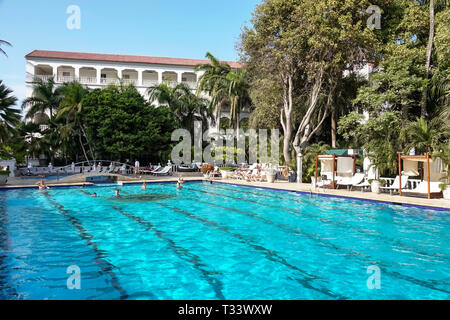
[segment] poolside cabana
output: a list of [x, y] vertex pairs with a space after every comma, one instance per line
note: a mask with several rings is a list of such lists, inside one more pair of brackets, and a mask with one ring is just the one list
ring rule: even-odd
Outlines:
[[438, 191], [438, 187], [439, 181], [430, 181], [433, 180], [439, 180], [442, 175], [440, 168], [440, 159], [438, 158], [433, 159], [428, 152], [424, 155], [408, 155], [398, 154], [400, 187], [399, 190], [399, 195], [402, 195], [401, 181], [402, 177], [402, 173], [411, 176], [416, 176], [420, 175], [418, 166], [419, 162], [423, 163], [423, 167], [421, 180], [425, 182], [426, 180], [426, 188], [423, 188], [423, 183], [419, 184], [419, 186], [412, 190], [404, 190], [402, 193], [414, 195], [427, 195], [427, 198], [430, 199], [441, 194], [441, 191]]
[[[336, 177], [341, 177], [345, 176], [349, 177], [354, 175], [356, 171], [356, 155], [340, 154], [333, 153], [326, 155], [316, 155], [315, 180], [317, 184], [318, 172], [318, 162], [321, 161], [321, 174], [325, 174], [329, 180], [331, 180], [330, 186], [335, 189], [337, 184]], [[331, 149], [330, 152], [334, 152]]]

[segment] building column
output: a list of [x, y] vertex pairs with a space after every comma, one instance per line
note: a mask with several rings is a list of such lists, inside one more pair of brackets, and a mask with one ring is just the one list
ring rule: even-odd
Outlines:
[[58, 67], [60, 66], [57, 66], [53, 65], [52, 68], [53, 77], [55, 82], [58, 81]]
[[162, 78], [163, 80], [162, 73], [164, 72], [160, 71], [157, 71], [158, 75], [158, 84], [160, 84], [163, 82]]
[[182, 82], [182, 72], [177, 72], [177, 82], [180, 83]]
[[101, 68], [96, 68], [97, 78], [96, 77], [96, 82], [97, 84], [101, 84]]
[[80, 67], [74, 67], [74, 80], [76, 81], [80, 81]]
[[137, 70], [138, 74], [137, 86], [143, 86], [143, 70]]

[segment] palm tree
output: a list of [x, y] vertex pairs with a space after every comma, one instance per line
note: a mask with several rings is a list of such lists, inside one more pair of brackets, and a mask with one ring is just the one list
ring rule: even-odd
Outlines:
[[226, 63], [221, 62], [210, 53], [207, 51], [206, 57], [211, 61], [208, 63], [200, 64], [195, 67], [195, 71], [204, 71], [203, 75], [199, 78], [197, 88], [197, 94], [199, 97], [202, 92], [206, 92], [211, 98], [210, 105], [211, 103], [211, 108], [214, 108], [216, 112], [215, 116], [218, 128], [220, 125], [220, 117], [222, 106], [229, 101], [228, 90], [228, 82], [226, 78], [227, 74], [232, 71], [231, 67]]
[[49, 120], [52, 121], [63, 97], [63, 87], [57, 88], [53, 77], [50, 77], [47, 81], [37, 78], [33, 82], [33, 96], [28, 98], [23, 101], [22, 106], [22, 110], [29, 106], [29, 108], [25, 116], [28, 119], [36, 120], [36, 118], [41, 116], [44, 114], [49, 114]]
[[422, 118], [418, 118], [415, 122], [411, 122], [406, 129], [406, 137], [408, 142], [406, 146], [408, 152], [414, 147], [416, 152], [421, 153], [429, 152], [431, 153], [439, 148], [441, 136], [445, 133], [442, 129], [443, 127], [443, 123], [440, 118], [435, 118], [429, 121]]
[[[0, 40], [0, 46], [2, 45], [13, 46], [10, 43], [4, 40]], [[5, 54], [3, 55], [7, 56], [6, 52], [0, 47], [0, 53]]]
[[[61, 137], [66, 140], [75, 133], [78, 137], [79, 143], [83, 151], [85, 158], [89, 163], [89, 159], [83, 142], [82, 137], [86, 140], [92, 159], [94, 159], [94, 153], [87, 137], [85, 129], [82, 122], [81, 117], [83, 110], [83, 106], [82, 101], [84, 96], [88, 93], [88, 89], [87, 89], [77, 82], [69, 82], [71, 83], [66, 83], [60, 88], [64, 96], [60, 103], [59, 110], [56, 116], [56, 120], [64, 118], [66, 123], [60, 127]], [[74, 132], [79, 129], [79, 132]]]
[[202, 121], [203, 125], [205, 125], [209, 116], [211, 116], [211, 111], [208, 107], [208, 103], [206, 99], [199, 97], [192, 93], [191, 89], [182, 82], [174, 87], [171, 87], [165, 83], [163, 83], [156, 86], [151, 87], [147, 90], [150, 102], [157, 102], [161, 105], [166, 105], [170, 108], [174, 115], [178, 124], [182, 127], [193, 131], [193, 125], [196, 120]]
[[236, 71], [232, 71], [228, 73], [226, 77], [228, 90], [228, 95], [230, 102], [230, 116], [231, 122], [236, 130], [239, 130], [240, 112], [251, 105], [251, 101], [249, 93], [250, 86], [247, 71], [244, 69], [237, 69]]
[[20, 122], [20, 110], [14, 107], [18, 99], [14, 96], [11, 95], [12, 91], [4, 85], [2, 80], [0, 80], [0, 142], [3, 143], [14, 134], [15, 130], [15, 126]]

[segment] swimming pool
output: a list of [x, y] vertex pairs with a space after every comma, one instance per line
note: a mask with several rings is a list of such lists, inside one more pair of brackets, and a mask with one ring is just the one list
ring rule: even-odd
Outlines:
[[[450, 262], [449, 211], [439, 211], [346, 199], [244, 187], [218, 183], [188, 182], [181, 191], [172, 184], [149, 184], [144, 192], [139, 185], [120, 186], [122, 197], [114, 198], [114, 186], [96, 186], [85, 188], [55, 188], [43, 193], [33, 189], [0, 191], [0, 299], [446, 299], [450, 298]], [[81, 289], [68, 290], [66, 269], [73, 264], [81, 269]], [[380, 270], [380, 289], [370, 289], [367, 283], [374, 265]], [[90, 197], [95, 191], [99, 198]]]

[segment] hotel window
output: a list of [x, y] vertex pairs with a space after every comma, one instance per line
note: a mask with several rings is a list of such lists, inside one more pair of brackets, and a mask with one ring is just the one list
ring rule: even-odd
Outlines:
[[106, 74], [103, 74], [102, 72], [101, 77], [103, 79], [107, 78], [106, 77]]
[[130, 79], [130, 75], [126, 74], [124, 74], [123, 77], [123, 79]]
[[70, 72], [63, 72], [62, 75], [64, 77], [69, 77], [71, 75]]

